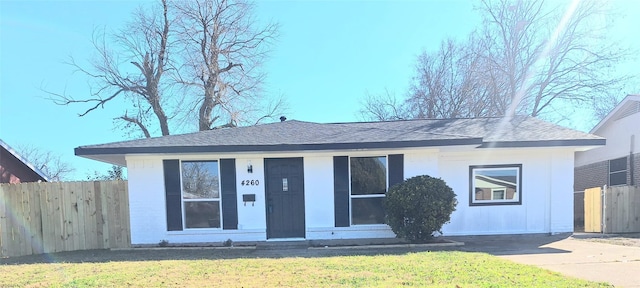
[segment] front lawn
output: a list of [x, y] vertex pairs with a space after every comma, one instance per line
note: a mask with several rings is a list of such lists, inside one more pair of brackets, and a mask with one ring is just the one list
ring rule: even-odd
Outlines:
[[7, 263], [0, 265], [0, 287], [45, 286], [79, 287], [98, 286], [130, 286], [151, 287], [155, 286], [192, 287], [321, 287], [334, 286], [367, 287], [432, 286], [457, 287], [609, 287], [602, 283], [595, 283], [566, 277], [557, 273], [531, 266], [522, 265], [482, 253], [455, 252], [449, 251], [408, 253], [393, 255], [376, 255], [252, 258], [241, 258], [211, 257], [212, 250], [199, 250], [199, 256], [189, 260], [179, 256], [174, 259], [159, 259], [153, 254], [167, 252], [147, 251], [148, 259], [106, 259], [102, 261], [88, 260], [94, 263], [82, 263], [76, 260], [64, 263]]

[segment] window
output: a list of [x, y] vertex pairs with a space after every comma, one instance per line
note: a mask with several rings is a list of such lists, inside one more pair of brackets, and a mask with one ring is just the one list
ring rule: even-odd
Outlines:
[[500, 165], [478, 166], [470, 166], [470, 206], [483, 205], [496, 205], [521, 204], [521, 187], [522, 165], [518, 164], [512, 165]]
[[181, 166], [182, 174], [182, 192], [183, 210], [185, 222], [185, 228], [221, 228], [220, 205], [219, 170], [217, 161], [183, 161]]
[[623, 185], [627, 185], [627, 157], [623, 157], [617, 159], [609, 160], [609, 186]]
[[503, 188], [499, 189], [492, 189], [492, 200], [505, 200], [505, 189], [501, 189]]
[[350, 157], [350, 164], [351, 188], [351, 222], [353, 225], [364, 224], [384, 224], [384, 218], [383, 201], [387, 188], [387, 158], [383, 156], [381, 157]]

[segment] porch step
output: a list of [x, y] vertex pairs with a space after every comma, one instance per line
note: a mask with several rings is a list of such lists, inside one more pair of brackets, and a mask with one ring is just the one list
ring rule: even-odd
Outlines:
[[294, 249], [307, 249], [309, 246], [309, 242], [306, 240], [301, 240], [299, 241], [271, 241], [259, 242], [255, 245], [257, 250], [273, 250]]

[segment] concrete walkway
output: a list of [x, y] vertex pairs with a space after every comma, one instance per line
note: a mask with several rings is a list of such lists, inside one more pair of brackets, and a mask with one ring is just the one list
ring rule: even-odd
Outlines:
[[519, 263], [533, 265], [570, 276], [587, 280], [610, 283], [618, 287], [640, 287], [640, 247], [634, 247], [600, 243], [590, 241], [575, 239], [568, 234], [551, 236], [544, 235], [524, 236], [486, 236], [464, 237], [451, 237], [458, 241], [465, 241], [465, 246], [461, 250], [484, 252]]

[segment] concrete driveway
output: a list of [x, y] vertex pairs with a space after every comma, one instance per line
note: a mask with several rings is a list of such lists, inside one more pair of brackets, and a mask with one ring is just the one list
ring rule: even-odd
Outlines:
[[[640, 247], [634, 246], [626, 246], [590, 241], [586, 239], [577, 239], [569, 234], [561, 235], [520, 235], [498, 236], [446, 237], [453, 240], [466, 242], [460, 250], [480, 252], [484, 252], [519, 263], [533, 265], [574, 277], [594, 281], [607, 282], [618, 287], [640, 287]], [[580, 238], [589, 238], [582, 235]]]

